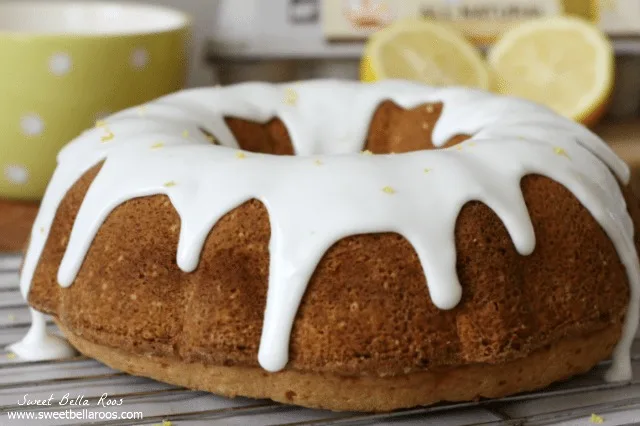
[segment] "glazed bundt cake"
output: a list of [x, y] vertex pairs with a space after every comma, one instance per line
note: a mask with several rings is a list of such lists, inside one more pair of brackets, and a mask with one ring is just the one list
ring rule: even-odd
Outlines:
[[[83, 353], [125, 372], [229, 396], [240, 395], [337, 410], [388, 410], [438, 402], [501, 396], [539, 388], [582, 372], [613, 354], [610, 381], [630, 378], [629, 350], [638, 321], [639, 269], [634, 230], [640, 217], [627, 185], [630, 170], [594, 133], [540, 106], [525, 101], [462, 88], [436, 89], [397, 80], [365, 85], [325, 80], [281, 85], [253, 83], [180, 92], [112, 116], [70, 143], [59, 155], [59, 163], [35, 223], [22, 274], [22, 291], [35, 310], [52, 315], [70, 342]], [[28, 338], [13, 347], [18, 352], [60, 350], [56, 341], [41, 342], [36, 323]]]

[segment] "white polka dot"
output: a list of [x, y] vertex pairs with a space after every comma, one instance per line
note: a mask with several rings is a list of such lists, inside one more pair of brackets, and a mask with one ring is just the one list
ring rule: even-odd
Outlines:
[[7, 180], [12, 183], [20, 185], [27, 183], [29, 176], [28, 170], [24, 166], [16, 165], [9, 165], [4, 168], [4, 174]]
[[71, 58], [69, 54], [63, 52], [59, 52], [52, 55], [49, 60], [49, 67], [51, 72], [55, 75], [61, 76], [67, 73], [71, 70], [72, 64]]
[[25, 115], [21, 118], [20, 123], [22, 130], [25, 134], [31, 136], [38, 135], [42, 133], [44, 129], [44, 123], [40, 117], [40, 116], [34, 113], [30, 113]]
[[134, 68], [139, 69], [144, 68], [147, 64], [149, 60], [149, 55], [146, 49], [142, 48], [137, 48], [132, 52], [130, 60], [131, 60], [131, 64]]

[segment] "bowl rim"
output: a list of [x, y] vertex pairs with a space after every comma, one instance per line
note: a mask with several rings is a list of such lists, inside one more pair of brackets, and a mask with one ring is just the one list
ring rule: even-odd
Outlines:
[[37, 10], [42, 8], [63, 10], [67, 8], [80, 8], [86, 10], [100, 11], [101, 9], [118, 8], [126, 12], [145, 10], [163, 13], [168, 17], [175, 19], [176, 24], [159, 26], [155, 29], [148, 27], [143, 30], [108, 31], [104, 32], [82, 31], [53, 31], [47, 30], [41, 31], [30, 29], [7, 29], [0, 27], [0, 37], [37, 38], [51, 38], [55, 37], [74, 38], [116, 38], [163, 34], [182, 31], [190, 28], [193, 24], [193, 19], [191, 15], [178, 9], [161, 5], [138, 2], [127, 2], [104, 0], [93, 1], [65, 0], [53, 2], [41, 0], [11, 0], [4, 2], [0, 2], [0, 14], [14, 8], [29, 11]]

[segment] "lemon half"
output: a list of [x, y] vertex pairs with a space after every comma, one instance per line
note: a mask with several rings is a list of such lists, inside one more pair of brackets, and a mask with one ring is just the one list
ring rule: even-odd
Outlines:
[[495, 71], [497, 78], [497, 89], [501, 93], [522, 97], [545, 105], [565, 116], [588, 125], [592, 124], [604, 113], [606, 104], [612, 92], [614, 77], [614, 53], [612, 45], [603, 32], [594, 25], [582, 19], [573, 17], [555, 17], [526, 22], [506, 33], [489, 52], [488, 61]]
[[361, 65], [361, 80], [368, 82], [391, 78], [413, 80], [436, 86], [446, 86], [457, 85], [488, 89], [491, 85], [491, 78], [489, 69], [478, 49], [465, 39], [461, 33], [447, 25], [427, 20], [401, 20], [372, 35], [366, 45]]

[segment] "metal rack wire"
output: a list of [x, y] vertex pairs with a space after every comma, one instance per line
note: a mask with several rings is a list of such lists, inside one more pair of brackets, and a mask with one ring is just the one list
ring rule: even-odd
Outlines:
[[[491, 400], [438, 405], [386, 413], [336, 413], [284, 405], [269, 401], [240, 398], [229, 399], [128, 375], [114, 370], [83, 356], [51, 361], [26, 361], [15, 358], [4, 349], [0, 349], [0, 424], [56, 424], [60, 425], [87, 424], [110, 426], [138, 424], [157, 424], [169, 418], [175, 426], [208, 424], [241, 425], [343, 425], [394, 424], [411, 425], [426, 424], [449, 425], [507, 425], [590, 424], [589, 418], [593, 412], [606, 418], [606, 424], [640, 424], [640, 375], [636, 374], [630, 383], [607, 383], [602, 380], [602, 374], [610, 362], [602, 362], [590, 373], [540, 391]], [[20, 295], [18, 284], [18, 270], [21, 259], [16, 255], [0, 255], [0, 348], [18, 339], [27, 331], [30, 324], [28, 311]], [[92, 421], [79, 420], [75, 422], [64, 420], [50, 422], [21, 420], [12, 422], [8, 417], [10, 413], [17, 411], [39, 413], [85, 408], [81, 406], [57, 405], [68, 392], [72, 397], [81, 395], [91, 411], [113, 410], [142, 412], [144, 419], [138, 421], [115, 419]], [[22, 404], [27, 393], [32, 399], [52, 397], [51, 406], [26, 406]], [[114, 408], [96, 406], [104, 392], [113, 401], [122, 399], [123, 404]], [[635, 370], [640, 370], [640, 338], [634, 344], [632, 361]], [[55, 331], [53, 323], [48, 326]]]

